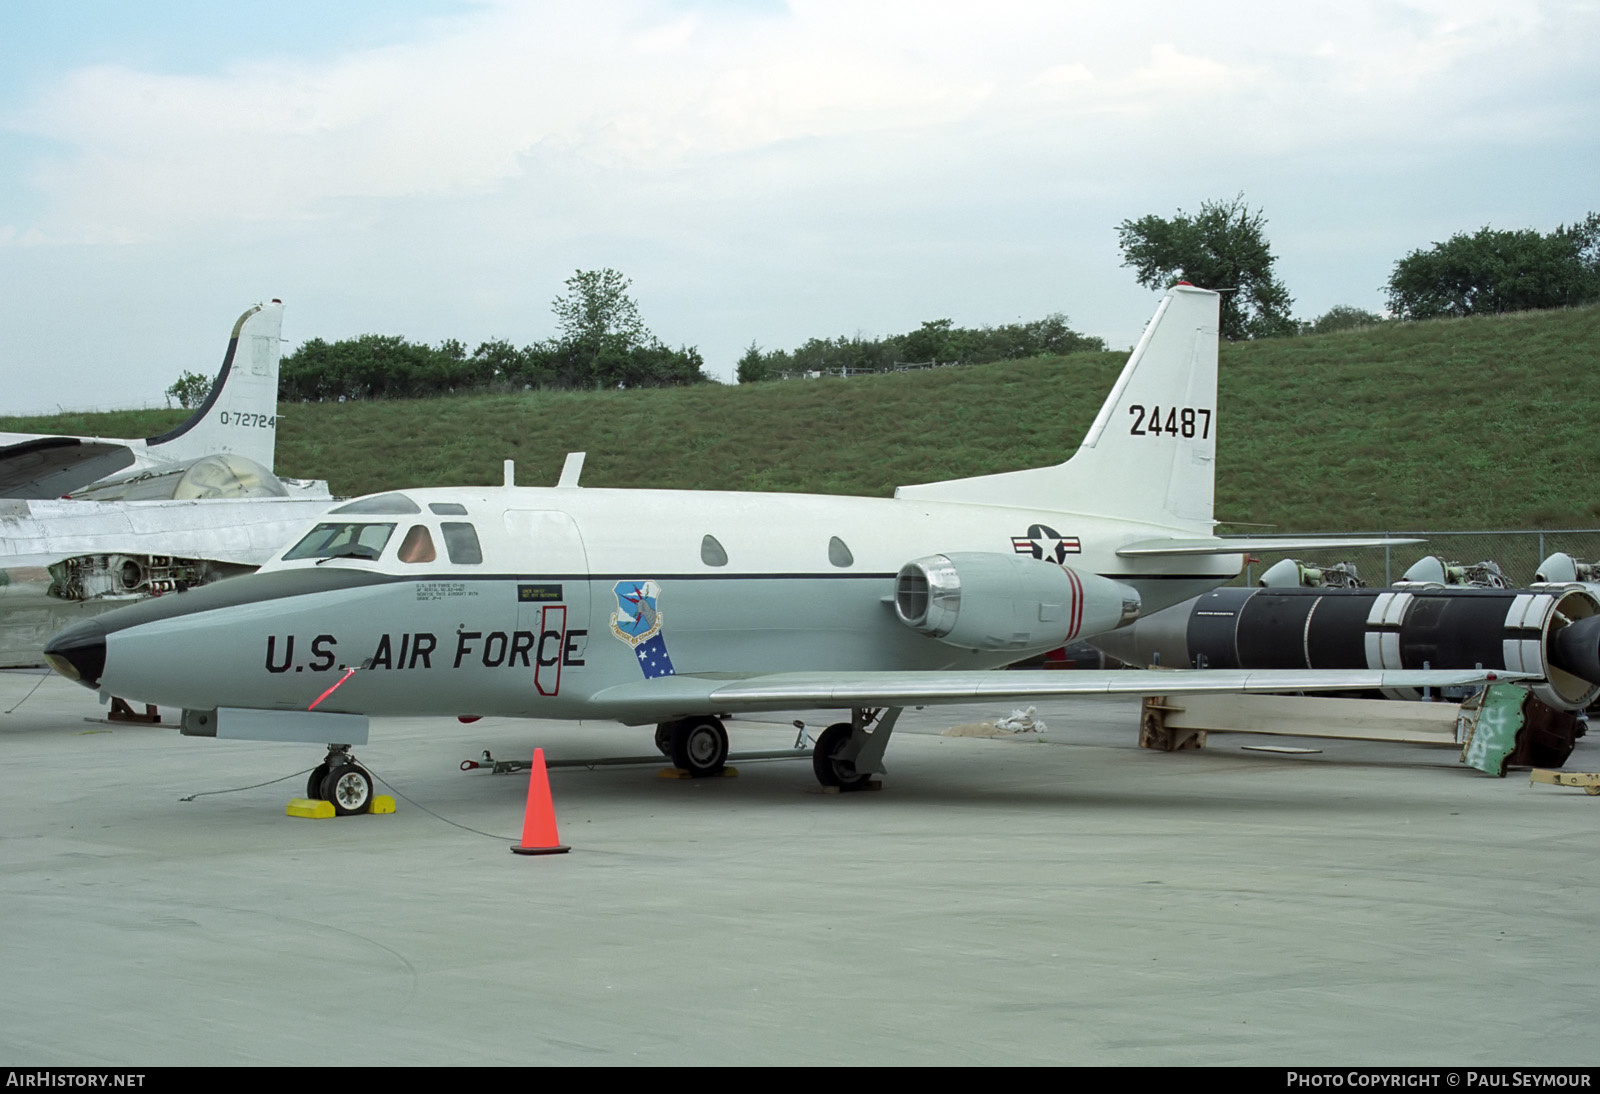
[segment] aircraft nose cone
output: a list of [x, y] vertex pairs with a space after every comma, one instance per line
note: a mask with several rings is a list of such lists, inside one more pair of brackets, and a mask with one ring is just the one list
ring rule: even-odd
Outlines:
[[105, 667], [106, 655], [105, 631], [90, 620], [69, 628], [56, 636], [45, 645], [44, 654], [47, 663], [58, 673], [91, 689], [97, 689]]

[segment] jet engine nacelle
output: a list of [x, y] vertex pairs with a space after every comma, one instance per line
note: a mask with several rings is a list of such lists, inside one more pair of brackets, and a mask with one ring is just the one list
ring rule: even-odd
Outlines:
[[934, 555], [905, 564], [897, 575], [894, 598], [895, 613], [903, 624], [949, 645], [979, 651], [1018, 651], [1046, 649], [1130, 623], [1139, 616], [1140, 596], [1135, 589], [1115, 581], [1026, 556], [971, 552]]

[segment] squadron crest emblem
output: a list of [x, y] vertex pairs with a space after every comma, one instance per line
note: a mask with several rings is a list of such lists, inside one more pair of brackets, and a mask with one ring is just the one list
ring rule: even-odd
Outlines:
[[616, 637], [633, 649], [645, 678], [676, 675], [661, 632], [663, 619], [659, 608], [660, 586], [653, 580], [630, 580], [617, 583], [613, 589], [619, 608], [610, 615], [610, 627]]

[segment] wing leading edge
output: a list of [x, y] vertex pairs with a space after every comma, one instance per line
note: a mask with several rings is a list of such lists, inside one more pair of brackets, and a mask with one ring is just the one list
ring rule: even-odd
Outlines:
[[1422, 539], [1390, 537], [1252, 537], [1248, 538], [1169, 538], [1139, 541], [1125, 545], [1116, 551], [1118, 557], [1146, 557], [1266, 553], [1288, 551], [1333, 550], [1370, 547], [1411, 545], [1426, 542]]
[[1126, 670], [780, 673], [743, 677], [679, 675], [642, 680], [602, 690], [589, 700], [607, 716], [636, 724], [686, 715], [788, 709], [912, 706], [991, 700], [1083, 696], [1154, 695], [1239, 692], [1258, 693], [1455, 687], [1533, 679], [1526, 674], [1473, 670], [1322, 670], [1132, 669]]

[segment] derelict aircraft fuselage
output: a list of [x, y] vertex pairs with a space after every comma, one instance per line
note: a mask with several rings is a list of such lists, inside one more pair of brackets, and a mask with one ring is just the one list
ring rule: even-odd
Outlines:
[[[1400, 684], [1397, 673], [1190, 672], [1169, 673], [988, 671], [1128, 622], [1222, 584], [1241, 571], [1245, 551], [1328, 546], [1329, 540], [1219, 540], [1212, 533], [1216, 413], [1217, 294], [1179, 285], [1166, 295], [1072, 460], [1054, 466], [905, 488], [889, 499], [751, 493], [581, 489], [572, 461], [555, 488], [404, 489], [338, 506], [256, 574], [107, 614], [64, 631], [46, 649], [54, 667], [105, 694], [185, 708], [185, 732], [265, 739], [365, 743], [368, 714], [503, 715], [657, 723], [659, 746], [695, 774], [718, 771], [729, 753], [720, 714], [773, 709], [849, 709], [817, 742], [814, 767], [821, 782], [853, 787], [878, 770], [894, 718], [904, 705], [1048, 695], [1369, 687]], [[342, 747], [335, 747], [311, 783], [342, 808], [370, 794], [370, 783]], [[1416, 685], [1466, 682], [1482, 674], [1407, 673]]]

